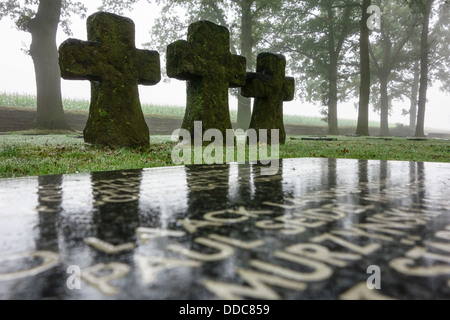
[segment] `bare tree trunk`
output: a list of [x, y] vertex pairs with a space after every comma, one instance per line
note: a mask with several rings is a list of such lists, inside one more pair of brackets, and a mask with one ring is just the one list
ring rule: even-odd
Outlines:
[[332, 62], [330, 66], [330, 73], [331, 71], [329, 82], [329, 90], [328, 113], [328, 129], [330, 135], [339, 135], [338, 122], [337, 108], [338, 100], [337, 93], [338, 89], [337, 88], [338, 68], [337, 63], [337, 59], [332, 59]]
[[417, 60], [414, 65], [414, 76], [411, 93], [411, 99], [410, 97], [411, 102], [410, 113], [410, 127], [413, 131], [415, 129], [417, 121], [417, 116], [418, 96], [419, 88], [420, 74], [419, 63]]
[[370, 64], [369, 41], [369, 30], [367, 26], [367, 21], [369, 18], [368, 9], [371, 4], [371, 0], [364, 0], [362, 6], [362, 19], [360, 23], [361, 25], [360, 48], [360, 75], [361, 79], [360, 90], [360, 97], [359, 101], [358, 120], [356, 134], [362, 136], [369, 136], [369, 110], [370, 88], [371, 81], [370, 76]]
[[[330, 61], [328, 79], [328, 133], [331, 135], [339, 135], [338, 125], [337, 106], [338, 100], [337, 96], [338, 64], [339, 52], [336, 52], [335, 45], [335, 31], [333, 26], [329, 25], [328, 30], [328, 53]], [[330, 22], [334, 20], [334, 15], [332, 6], [327, 6], [328, 19]]]
[[61, 90], [61, 80], [56, 43], [56, 35], [60, 18], [61, 6], [62, 0], [40, 0], [38, 10], [36, 17], [29, 22], [28, 29], [32, 36], [32, 43], [30, 49], [30, 53], [32, 57], [35, 69], [37, 90], [37, 117], [34, 124], [34, 128], [51, 130], [60, 129], [69, 130], [70, 128], [65, 118], [62, 105]]
[[241, 89], [238, 89], [238, 106], [237, 125], [237, 129], [243, 129], [245, 132], [249, 127], [251, 119], [251, 98], [247, 98], [242, 96], [241, 93]]
[[382, 136], [390, 136], [389, 123], [389, 105], [388, 86], [388, 82], [389, 74], [387, 73], [383, 73], [379, 75], [380, 85], [380, 108], [381, 114], [380, 123], [381, 121], [380, 134]]
[[421, 59], [420, 84], [418, 106], [418, 111], [417, 124], [416, 128], [415, 137], [425, 137], [425, 133], [424, 129], [425, 123], [425, 113], [427, 100], [428, 78], [428, 74], [429, 68], [428, 64], [429, 54], [429, 45], [428, 40], [431, 11], [434, 0], [427, 0], [426, 5], [425, 11], [423, 14], [423, 28], [421, 38]]
[[[241, 53], [247, 60], [247, 70], [250, 70], [253, 66], [253, 48], [254, 44], [253, 35], [253, 18], [251, 10], [252, 0], [242, 1], [242, 5], [241, 26]], [[243, 97], [240, 93], [240, 89], [239, 88], [238, 103], [238, 113], [237, 124], [239, 129], [247, 130], [249, 127], [251, 119], [251, 99]]]

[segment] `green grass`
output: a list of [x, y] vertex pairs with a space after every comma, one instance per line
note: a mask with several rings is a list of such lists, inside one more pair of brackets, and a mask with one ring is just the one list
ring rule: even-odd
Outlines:
[[[106, 149], [101, 150], [86, 146], [80, 137], [69, 135], [25, 135], [17, 134], [0, 135], [0, 178], [57, 174], [62, 174], [156, 167], [173, 166], [171, 156], [175, 143], [170, 141], [170, 136], [162, 136], [152, 137], [152, 144], [150, 149], [140, 151], [125, 149], [114, 150]], [[303, 141], [298, 137], [289, 136], [287, 144], [280, 148], [280, 158], [315, 157], [380, 160], [426, 161], [435, 162], [450, 162], [450, 141], [441, 140], [415, 141], [410, 141], [400, 138], [389, 141], [360, 138], [338, 137], [338, 141]], [[0, 93], [0, 105], [36, 108], [36, 99], [33, 95]], [[144, 113], [148, 114], [183, 117], [185, 108], [172, 106], [143, 105]], [[285, 115], [286, 124], [315, 125], [325, 126], [324, 122], [319, 118]], [[89, 101], [71, 99], [64, 99], [64, 109], [87, 111], [89, 107]], [[357, 123], [352, 120], [340, 120], [340, 126], [353, 126]], [[232, 119], [236, 119], [237, 115], [235, 111], [231, 111]]]
[[[151, 137], [151, 149], [139, 151], [126, 149], [111, 150], [107, 149], [100, 150], [85, 145], [82, 138], [69, 135], [50, 135], [34, 136], [15, 134], [9, 135], [0, 135], [0, 178], [61, 174], [81, 173], [127, 169], [137, 169], [155, 167], [173, 166], [171, 156], [175, 143], [170, 141], [170, 136], [161, 136]], [[289, 136], [286, 145], [280, 147], [280, 158], [314, 157], [355, 159], [450, 162], [450, 141], [443, 140], [411, 141], [400, 138], [389, 141], [358, 138], [338, 137], [336, 141], [303, 141], [298, 137]]]
[[[20, 107], [31, 108], [36, 108], [36, 97], [32, 95], [13, 93], [0, 93], [0, 106]], [[184, 117], [185, 112], [185, 108], [180, 106], [155, 105], [143, 104], [142, 107], [144, 114], [155, 115], [162, 115], [169, 116]], [[284, 124], [319, 126], [325, 126], [326, 124], [321, 117], [312, 117], [292, 115], [284, 115]], [[63, 100], [63, 105], [65, 110], [85, 111], [89, 111], [89, 101], [78, 99], [66, 99]], [[339, 119], [339, 125], [342, 127], [349, 127], [357, 125], [357, 121], [349, 119]], [[237, 110], [230, 110], [231, 121], [237, 121]], [[379, 128], [379, 122], [370, 122], [369, 126]]]
[[56, 174], [119, 170], [124, 169], [136, 169], [152, 167], [159, 167], [172, 165], [171, 156], [172, 145], [166, 139], [158, 138], [152, 139], [152, 146], [150, 150], [142, 151], [123, 149], [112, 150], [106, 149], [99, 150], [85, 145], [83, 140], [76, 136], [64, 135], [53, 135], [31, 136], [15, 134], [11, 135], [0, 135], [0, 178]]
[[429, 162], [450, 162], [450, 141], [444, 140], [431, 139], [426, 141], [410, 141], [404, 138], [395, 138], [391, 141], [387, 141], [375, 139], [361, 138], [338, 137], [338, 140], [333, 142], [321, 141], [299, 141], [301, 140], [290, 141], [281, 149], [280, 158], [307, 157], [335, 158], [350, 159], [384, 160]]

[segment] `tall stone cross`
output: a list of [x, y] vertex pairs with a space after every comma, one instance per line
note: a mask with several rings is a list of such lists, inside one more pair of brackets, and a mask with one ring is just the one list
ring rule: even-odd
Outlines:
[[139, 50], [135, 48], [135, 26], [133, 20], [101, 11], [90, 16], [87, 21], [88, 41], [69, 39], [62, 44], [59, 49], [61, 74], [64, 79], [77, 80], [91, 80], [91, 101], [89, 115], [84, 134], [85, 142], [100, 146], [121, 147], [148, 147], [150, 143], [149, 131], [143, 115], [139, 98], [138, 85], [156, 85], [161, 79], [159, 54], [155, 51]]
[[244, 97], [255, 98], [253, 111], [250, 128], [257, 131], [259, 141], [259, 129], [268, 129], [267, 141], [260, 141], [261, 142], [270, 143], [271, 139], [271, 129], [278, 129], [280, 136], [280, 143], [284, 144], [286, 140], [286, 134], [283, 119], [283, 101], [293, 101], [295, 90], [295, 78], [285, 76], [286, 60], [284, 56], [270, 53], [260, 53], [257, 58], [257, 73], [247, 73], [247, 82], [246, 86], [242, 88], [241, 93]]
[[225, 142], [226, 130], [232, 128], [229, 111], [228, 96], [228, 87], [240, 87], [246, 84], [246, 61], [245, 57], [230, 54], [230, 35], [228, 29], [207, 21], [200, 21], [189, 25], [187, 41], [180, 40], [169, 45], [167, 49], [167, 73], [169, 77], [187, 81], [187, 100], [186, 111], [182, 127], [190, 132], [193, 138], [194, 132], [194, 121], [203, 121], [203, 133], [209, 129], [217, 129], [222, 132]]

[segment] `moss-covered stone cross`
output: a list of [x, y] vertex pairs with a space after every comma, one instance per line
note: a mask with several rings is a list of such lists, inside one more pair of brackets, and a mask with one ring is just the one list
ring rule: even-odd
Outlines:
[[161, 79], [159, 54], [155, 51], [139, 50], [135, 48], [135, 26], [133, 20], [101, 11], [90, 16], [87, 21], [88, 41], [83, 41], [75, 39], [68, 39], [59, 47], [61, 75], [64, 79], [77, 80], [91, 80], [91, 100], [89, 116], [84, 133], [85, 142], [101, 146], [120, 147], [146, 147], [150, 146], [149, 137], [149, 130], [144, 118], [139, 99], [138, 84], [147, 85], [156, 85]]
[[228, 87], [240, 87], [245, 85], [246, 75], [246, 61], [245, 57], [230, 54], [230, 35], [228, 29], [208, 21], [200, 21], [189, 25], [187, 41], [180, 40], [169, 45], [167, 49], [167, 73], [169, 77], [187, 81], [187, 100], [186, 111], [182, 127], [190, 132], [193, 138], [194, 132], [194, 121], [203, 121], [203, 133], [209, 129], [219, 129], [225, 138], [226, 129], [232, 129], [229, 110], [228, 97]]
[[[283, 101], [292, 101], [294, 98], [295, 86], [295, 82], [294, 78], [285, 76], [286, 60], [284, 56], [270, 53], [260, 53], [257, 58], [257, 73], [247, 73], [247, 85], [241, 89], [241, 94], [246, 97], [255, 99], [250, 128], [256, 130], [258, 135], [258, 141], [266, 143], [271, 143], [271, 129], [278, 129], [280, 136], [280, 143], [284, 144], [286, 140], [286, 134], [283, 119]], [[259, 129], [268, 129], [268, 141], [259, 141]]]

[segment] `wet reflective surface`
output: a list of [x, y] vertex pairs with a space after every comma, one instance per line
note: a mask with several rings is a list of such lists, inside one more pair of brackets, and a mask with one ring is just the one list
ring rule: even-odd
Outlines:
[[318, 159], [282, 160], [277, 176], [262, 176], [258, 164], [187, 167], [0, 180], [0, 299], [348, 299], [450, 299], [450, 164]]

